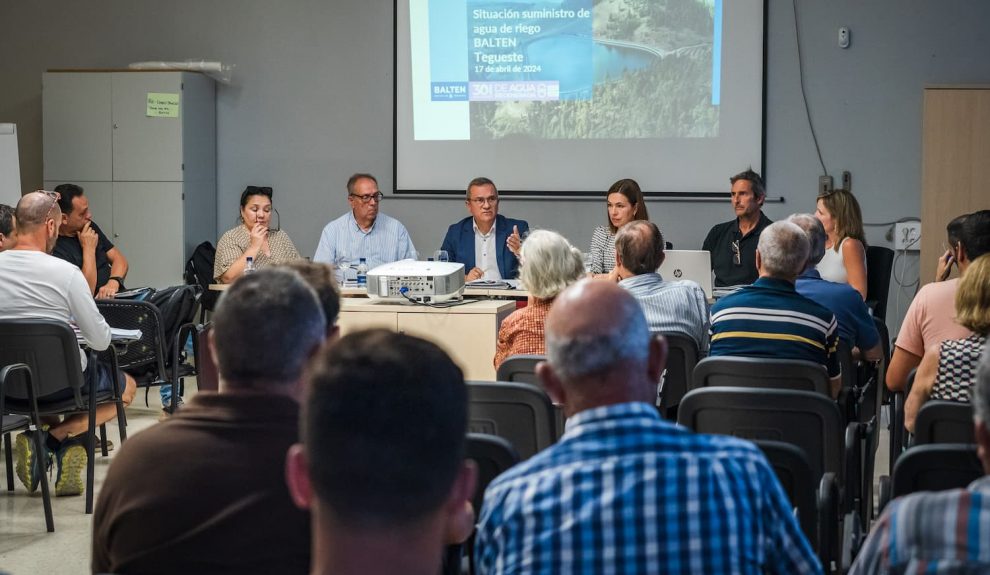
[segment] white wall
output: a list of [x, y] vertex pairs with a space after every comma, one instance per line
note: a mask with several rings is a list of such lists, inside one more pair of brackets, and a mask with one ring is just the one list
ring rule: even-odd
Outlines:
[[[322, 225], [345, 209], [344, 184], [351, 172], [368, 171], [378, 174], [383, 191], [391, 188], [392, 144], [392, 2], [359, 1], [176, 0], [157, 4], [126, 0], [2, 2], [0, 14], [5, 29], [0, 41], [0, 121], [18, 123], [23, 187], [26, 191], [40, 187], [42, 171], [40, 76], [46, 68], [121, 67], [133, 61], [197, 58], [216, 59], [236, 65], [234, 85], [221, 87], [218, 93], [219, 230], [233, 226], [237, 199], [245, 184], [272, 184], [283, 224], [304, 254], [313, 253]], [[835, 175], [850, 169], [867, 221], [882, 222], [920, 214], [921, 92], [925, 84], [990, 83], [989, 1], [938, 2], [933, 0], [798, 0], [809, 102], [827, 167]], [[767, 55], [766, 176], [771, 195], [785, 196], [786, 203], [767, 206], [771, 219], [813, 209], [819, 168], [800, 96], [791, 1], [769, 1]], [[562, 200], [506, 200], [501, 209], [507, 214], [528, 219], [533, 226], [557, 229], [583, 248], [604, 216], [601, 202]], [[382, 209], [404, 221], [420, 251], [436, 249], [448, 224], [465, 213], [459, 199], [387, 199]], [[678, 248], [699, 247], [709, 226], [732, 216], [725, 204], [650, 202], [650, 213]], [[835, 46], [838, 26], [850, 27], [853, 45], [846, 51]], [[870, 243], [887, 246], [883, 227], [868, 228]], [[916, 276], [916, 259], [907, 258], [907, 277]], [[904, 291], [901, 312], [914, 291]]]

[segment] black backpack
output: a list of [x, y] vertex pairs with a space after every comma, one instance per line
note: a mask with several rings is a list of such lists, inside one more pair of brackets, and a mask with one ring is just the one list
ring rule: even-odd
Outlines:
[[[162, 317], [162, 326], [165, 339], [164, 351], [166, 365], [171, 367], [171, 360], [173, 351], [176, 344], [175, 340], [181, 326], [195, 321], [195, 313], [197, 304], [200, 298], [200, 287], [195, 285], [171, 286], [157, 291], [146, 300], [158, 308]], [[179, 346], [184, 347], [185, 342], [178, 342]], [[185, 358], [180, 358], [181, 362]]]
[[198, 285], [201, 289], [200, 303], [204, 311], [213, 311], [219, 296], [219, 292], [210, 290], [209, 286], [213, 283], [213, 275], [216, 250], [212, 243], [208, 241], [204, 241], [196, 247], [192, 255], [186, 263], [184, 277], [187, 284], [192, 285]]

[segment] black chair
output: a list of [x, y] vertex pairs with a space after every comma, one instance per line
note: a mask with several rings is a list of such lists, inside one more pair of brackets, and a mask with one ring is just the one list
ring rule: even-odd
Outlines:
[[[29, 367], [22, 363], [5, 366], [0, 371], [0, 432], [3, 436], [6, 459], [7, 485], [8, 491], [14, 491], [12, 450], [11, 433], [23, 429], [29, 429], [32, 424], [36, 430], [41, 428], [41, 422], [37, 415], [36, 398], [34, 394], [34, 385], [31, 371]], [[6, 414], [5, 398], [8, 380], [17, 372], [23, 372], [23, 376], [26, 382], [27, 401], [33, 407], [31, 418], [20, 415]], [[47, 532], [54, 532], [54, 524], [47, 473], [42, 472], [40, 480]], [[41, 434], [33, 434], [35, 454], [45, 453], [46, 448], [41, 442]]]
[[897, 460], [907, 447], [911, 440], [909, 432], [905, 429], [905, 408], [906, 398], [910, 395], [917, 369], [912, 369], [909, 373], [906, 384], [905, 389], [891, 394], [891, 414], [890, 441], [890, 474], [892, 475]]
[[497, 381], [528, 383], [539, 386], [539, 382], [535, 372], [537, 363], [547, 360], [545, 355], [527, 354], [521, 355], [514, 355], [505, 359], [502, 364], [498, 366], [496, 376]]
[[982, 465], [977, 455], [976, 445], [967, 444], [931, 444], [914, 446], [904, 452], [895, 465], [891, 489], [881, 492], [878, 512], [882, 512], [887, 503], [893, 498], [920, 491], [936, 491], [966, 487], [973, 481], [984, 475]]
[[524, 460], [554, 443], [558, 439], [554, 408], [549, 398], [539, 387], [526, 383], [469, 381], [469, 432], [500, 436], [510, 443]]
[[841, 557], [843, 537], [839, 533], [839, 516], [848, 515], [847, 524], [851, 542], [856, 542], [861, 531], [859, 518], [862, 514], [860, 441], [863, 425], [857, 422], [846, 423], [838, 407], [827, 395], [812, 391], [731, 387], [713, 387], [692, 390], [682, 399], [677, 422], [697, 432], [730, 435], [752, 440], [780, 441], [796, 446], [808, 457], [814, 479], [827, 486], [831, 481], [838, 485], [836, 498], [820, 492], [818, 498], [832, 501], [832, 507], [818, 512], [831, 514], [825, 521], [831, 528], [821, 537], [824, 554], [831, 560]]
[[[9, 375], [5, 392], [5, 408], [8, 412], [30, 415], [36, 422], [40, 415], [64, 415], [87, 412], [90, 433], [86, 434], [87, 467], [86, 514], [92, 513], [95, 472], [94, 461], [96, 407], [98, 403], [111, 402], [116, 404], [118, 425], [121, 441], [126, 439], [124, 406], [121, 397], [122, 382], [113, 377], [112, 390], [97, 392], [95, 370], [90, 370], [89, 377], [84, 377], [80, 364], [78, 343], [73, 330], [65, 323], [52, 320], [2, 320], [0, 324], [0, 365], [22, 363], [28, 366], [33, 377], [25, 378], [26, 371], [19, 371]], [[99, 360], [95, 351], [88, 351], [88, 362], [92, 364]], [[116, 375], [117, 367], [115, 355], [111, 354], [111, 371]]]
[[831, 397], [829, 378], [826, 367], [808, 361], [779, 359], [726, 356], [706, 357], [698, 362], [694, 370], [690, 389], [697, 389], [707, 387], [738, 387], [813, 391]]
[[[821, 537], [834, 532], [836, 527], [827, 524], [823, 525], [819, 524], [819, 519], [830, 517], [826, 510], [833, 508], [834, 502], [827, 501], [828, 497], [837, 493], [832, 476], [825, 478], [816, 478], [807, 457], [801, 449], [789, 443], [766, 440], [753, 441], [763, 452], [774, 471], [782, 487], [796, 511], [797, 518], [803, 532], [818, 554], [829, 548], [829, 544], [822, 544]], [[819, 501], [815, 494], [826, 497], [826, 501]], [[819, 556], [825, 564], [825, 557]], [[819, 515], [819, 505], [823, 511]]]
[[[536, 374], [536, 365], [540, 362], [546, 360], [546, 356], [535, 354], [521, 354], [507, 357], [497, 369], [496, 377], [497, 381], [528, 383], [538, 387], [542, 386]], [[565, 421], [563, 410], [558, 406], [554, 405], [556, 432], [558, 437], [563, 434]]]
[[889, 248], [877, 246], [869, 246], [866, 250], [867, 282], [867, 292], [866, 303], [873, 311], [874, 317], [885, 321], [888, 299], [892, 268], [895, 252]]
[[975, 444], [975, 438], [973, 422], [973, 411], [971, 403], [937, 400], [930, 400], [923, 405], [918, 414], [915, 423], [914, 444], [918, 445], [938, 443], [963, 444]]
[[677, 409], [682, 397], [686, 394], [695, 368], [698, 362], [699, 354], [697, 343], [691, 338], [683, 334], [675, 333], [663, 333], [668, 345], [668, 354], [659, 406], [662, 414], [668, 419], [672, 421], [676, 420]]

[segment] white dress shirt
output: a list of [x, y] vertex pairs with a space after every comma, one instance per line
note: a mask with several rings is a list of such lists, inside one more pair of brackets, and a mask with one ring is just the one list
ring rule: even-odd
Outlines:
[[496, 237], [496, 227], [494, 223], [487, 234], [481, 233], [477, 225], [477, 221], [472, 221], [475, 237], [475, 259], [476, 267], [480, 268], [484, 273], [481, 279], [488, 280], [501, 280], [502, 278], [498, 267]]

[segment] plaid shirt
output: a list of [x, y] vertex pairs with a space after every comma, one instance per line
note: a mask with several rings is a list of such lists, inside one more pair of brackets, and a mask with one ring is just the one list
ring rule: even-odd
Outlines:
[[475, 559], [479, 573], [607, 574], [732, 573], [820, 573], [822, 568], [792, 514], [787, 498], [762, 453], [752, 444], [732, 437], [695, 434], [684, 428], [661, 420], [655, 408], [645, 403], [627, 403], [586, 410], [569, 419], [562, 441], [500, 475], [487, 489], [479, 523]]
[[943, 574], [990, 573], [990, 477], [983, 477], [972, 483], [968, 489], [958, 489], [934, 493], [926, 492], [909, 495], [892, 501], [877, 522], [851, 569], [849, 574], [919, 574], [926, 573]]
[[553, 301], [534, 298], [534, 302], [524, 308], [518, 309], [503, 320], [498, 333], [496, 352], [493, 362], [496, 370], [506, 358], [513, 355], [528, 354], [535, 354], [544, 355], [546, 352], [544, 330], [545, 322]]

